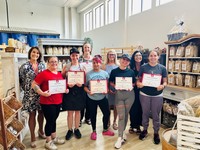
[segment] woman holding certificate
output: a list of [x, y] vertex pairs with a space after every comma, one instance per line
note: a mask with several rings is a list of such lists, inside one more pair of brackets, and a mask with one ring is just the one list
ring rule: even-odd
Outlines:
[[[74, 134], [77, 139], [80, 139], [82, 135], [81, 134], [79, 129], [80, 119], [80, 112], [85, 106], [85, 95], [84, 88], [85, 76], [84, 67], [78, 62], [79, 58], [79, 50], [76, 48], [72, 48], [70, 51], [70, 53], [71, 63], [67, 64], [63, 69], [62, 74], [64, 78], [67, 78], [67, 81], [69, 89], [69, 93], [64, 95], [62, 106], [63, 110], [67, 110], [68, 111], [67, 122], [68, 126], [68, 130], [65, 138], [67, 139], [65, 140], [70, 140]], [[74, 131], [73, 128], [73, 123], [75, 123], [74, 127]]]
[[38, 111], [38, 119], [37, 117], [39, 128], [38, 133], [39, 137], [44, 138], [46, 138], [43, 129], [43, 122], [44, 118], [43, 113], [41, 109], [41, 107], [39, 103], [39, 95], [32, 89], [31, 88], [31, 84], [34, 79], [39, 73], [45, 69], [45, 65], [41, 62], [41, 59], [42, 55], [38, 47], [33, 47], [29, 50], [28, 55], [28, 57], [29, 61], [21, 65], [19, 72], [20, 84], [22, 88], [24, 91], [24, 96], [22, 101], [23, 105], [23, 106], [22, 110], [28, 112], [29, 114], [29, 120], [28, 122], [30, 131], [31, 139], [31, 147], [34, 148], [36, 147], [35, 141], [36, 139], [35, 135], [36, 119], [36, 115]]
[[[58, 58], [56, 57], [50, 57], [49, 56], [47, 66], [48, 64], [48, 69], [45, 70], [36, 76], [36, 77], [32, 83], [32, 87], [40, 96], [40, 104], [46, 120], [45, 130], [46, 140], [45, 144], [45, 148], [52, 150], [57, 149], [57, 146], [54, 144], [64, 144], [66, 140], [60, 139], [60, 138], [56, 136], [56, 121], [58, 117], [60, 112], [60, 108], [62, 101], [63, 93], [67, 92], [66, 91], [66, 82], [63, 78], [61, 73], [57, 71], [58, 65]], [[52, 87], [48, 85], [50, 85], [51, 83]], [[57, 90], [57, 92], [54, 91]], [[53, 92], [55, 93], [50, 93]]]
[[133, 104], [135, 95], [134, 92], [133, 88], [136, 80], [135, 77], [133, 70], [129, 69], [128, 67], [130, 63], [130, 58], [128, 54], [123, 54], [121, 58], [120, 59], [120, 66], [117, 68], [112, 70], [109, 79], [111, 87], [112, 85], [116, 90], [115, 99], [115, 103], [118, 115], [118, 138], [116, 143], [115, 144], [115, 148], [119, 149], [126, 140], [127, 138], [125, 133], [125, 129], [128, 121], [128, 115], [132, 105]]
[[[116, 50], [111, 50], [107, 53], [107, 57], [106, 60], [105, 65], [102, 66], [102, 69], [106, 71], [110, 76], [111, 71], [116, 68], [118, 67], [117, 55], [115, 51]], [[107, 94], [110, 110], [110, 112], [112, 108], [113, 109], [113, 113], [114, 117], [112, 126], [114, 130], [117, 130], [118, 129], [116, 121], [117, 117], [117, 112], [115, 104], [115, 92], [113, 90], [109, 90], [108, 95]], [[108, 128], [110, 125], [110, 121], [109, 119]], [[109, 89], [113, 87], [111, 86], [110, 86]]]
[[143, 130], [139, 136], [139, 139], [142, 140], [146, 138], [148, 134], [149, 119], [150, 113], [150, 111], [153, 119], [154, 139], [154, 143], [159, 145], [160, 141], [159, 134], [160, 122], [159, 115], [161, 111], [163, 104], [163, 90], [164, 88], [167, 84], [167, 72], [166, 68], [162, 65], [158, 63], [159, 56], [159, 52], [155, 50], [153, 50], [149, 52], [148, 57], [149, 62], [141, 67], [138, 75], [139, 79], [137, 83], [138, 88], [140, 88], [140, 100], [143, 112], [142, 119]]
[[114, 132], [110, 131], [108, 128], [108, 123], [110, 115], [108, 100], [107, 101], [106, 94], [108, 89], [107, 85], [107, 81], [109, 77], [108, 73], [106, 71], [99, 69], [101, 68], [102, 60], [101, 56], [100, 55], [96, 55], [93, 59], [93, 70], [87, 73], [86, 78], [86, 83], [85, 88], [84, 88], [87, 93], [89, 99], [88, 100], [88, 104], [90, 112], [91, 121], [93, 133], [92, 131], [90, 138], [92, 140], [97, 140], [96, 125], [97, 107], [99, 106], [103, 114], [103, 130], [102, 134], [106, 136], [114, 136]]
[[[135, 132], [137, 133], [135, 134], [140, 134], [141, 132], [140, 126], [142, 125], [142, 110], [139, 97], [139, 89], [136, 85], [134, 88], [135, 94], [135, 100], [131, 108], [129, 113], [130, 115], [130, 124], [129, 133], [132, 134]], [[134, 71], [136, 78], [138, 78], [138, 74], [141, 66], [144, 64], [142, 56], [142, 53], [140, 51], [136, 50], [133, 54], [131, 58], [130, 64], [130, 68]]]

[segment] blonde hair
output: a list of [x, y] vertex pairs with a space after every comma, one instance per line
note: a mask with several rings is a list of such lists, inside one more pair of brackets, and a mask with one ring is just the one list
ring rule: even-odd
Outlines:
[[105, 64], [108, 64], [109, 63], [108, 54], [111, 53], [115, 54], [115, 58], [114, 63], [118, 65], [119, 64], [117, 58], [117, 54], [115, 50], [113, 49], [111, 49], [111, 50], [107, 52]]

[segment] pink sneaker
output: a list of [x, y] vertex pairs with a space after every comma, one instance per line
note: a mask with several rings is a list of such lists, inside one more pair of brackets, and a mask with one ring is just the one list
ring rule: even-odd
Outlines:
[[105, 131], [103, 131], [102, 134], [106, 136], [114, 136], [114, 132], [113, 132], [109, 130]]
[[96, 140], [97, 138], [97, 133], [96, 132], [92, 132], [90, 138], [92, 140]]

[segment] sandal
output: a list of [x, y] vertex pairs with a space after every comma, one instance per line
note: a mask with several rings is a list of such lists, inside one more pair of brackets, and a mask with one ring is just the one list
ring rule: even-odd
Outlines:
[[31, 148], [36, 148], [36, 144], [34, 140], [32, 143], [31, 141], [31, 145], [30, 143]]
[[130, 127], [129, 132], [131, 134], [135, 133], [134, 132], [133, 128]]
[[116, 130], [118, 129], [118, 127], [116, 123], [117, 122], [113, 122], [113, 129]]
[[43, 138], [41, 139], [46, 139], [46, 137], [44, 133], [42, 134], [38, 129], [38, 137]]

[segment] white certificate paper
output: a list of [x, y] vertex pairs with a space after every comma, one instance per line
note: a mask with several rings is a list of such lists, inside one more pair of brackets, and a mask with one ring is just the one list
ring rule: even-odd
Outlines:
[[85, 72], [83, 71], [68, 71], [68, 79], [67, 83], [70, 84], [77, 84], [75, 83], [84, 84], [85, 82]]
[[158, 87], [161, 83], [162, 76], [161, 75], [149, 74], [143, 73], [142, 82], [144, 86], [154, 87]]
[[64, 79], [62, 80], [50, 80], [48, 81], [49, 87], [49, 93], [54, 94], [65, 93], [66, 89], [66, 80]]
[[115, 89], [120, 90], [132, 90], [133, 89], [132, 78], [133, 77], [116, 77], [115, 80]]
[[90, 83], [90, 89], [91, 93], [107, 93], [108, 91], [108, 84], [107, 80], [91, 80]]

